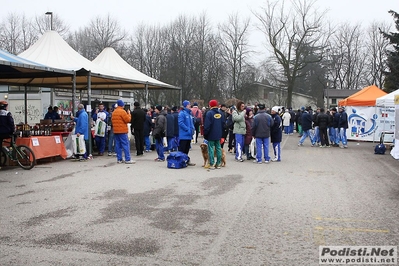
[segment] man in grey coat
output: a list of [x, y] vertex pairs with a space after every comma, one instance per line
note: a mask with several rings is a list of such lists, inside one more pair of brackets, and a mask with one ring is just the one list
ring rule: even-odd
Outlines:
[[252, 130], [252, 135], [256, 140], [256, 160], [254, 160], [254, 163], [262, 164], [262, 145], [263, 147], [263, 151], [264, 155], [265, 163], [269, 163], [270, 159], [269, 154], [270, 130], [274, 123], [273, 118], [266, 112], [264, 104], [258, 104], [259, 111], [254, 118], [254, 124]]

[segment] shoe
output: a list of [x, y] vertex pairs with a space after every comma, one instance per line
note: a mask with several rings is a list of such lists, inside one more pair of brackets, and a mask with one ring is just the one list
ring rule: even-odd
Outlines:
[[267, 164], [270, 162], [268, 161], [263, 162], [266, 164]]
[[104, 154], [99, 152], [98, 155], [99, 156], [103, 156]]
[[253, 163], [263, 164], [262, 163], [262, 161], [260, 161], [254, 160]]
[[197, 164], [189, 162], [187, 165], [190, 166], [195, 166]]
[[91, 153], [90, 156], [89, 154], [87, 158], [84, 159], [90, 160], [94, 158], [93, 157]]
[[112, 152], [112, 156], [116, 156], [118, 155], [114, 152], [113, 154]]
[[122, 159], [121, 161], [117, 161], [118, 164], [122, 164], [123, 163]]
[[143, 153], [139, 154], [135, 155], [137, 156], [143, 156]]
[[162, 162], [166, 161], [163, 159], [157, 158], [155, 159], [154, 160], [154, 161], [158, 162]]
[[128, 161], [125, 161], [125, 164], [135, 164], [136, 162], [132, 160]]
[[281, 161], [277, 159], [279, 158], [274, 157], [276, 158], [274, 158], [270, 161], [274, 162]]
[[242, 159], [236, 159], [237, 162], [243, 162], [245, 161], [241, 158]]
[[232, 153], [232, 149], [229, 149], [228, 152], [231, 153]]
[[217, 169], [221, 169], [221, 167], [222, 166], [218, 165], [214, 167]]
[[108, 156], [112, 156], [112, 153], [110, 152], [108, 152]]
[[86, 161], [86, 158], [85, 158], [81, 156], [79, 157], [79, 161]]
[[348, 148], [348, 146], [346, 145], [342, 146], [345, 148]]
[[311, 144], [311, 147], [315, 147], [315, 144]]
[[323, 148], [327, 147], [324, 145], [325, 146], [321, 145], [318, 147]]
[[344, 146], [343, 145], [338, 147], [342, 148], [340, 149], [344, 149]]
[[151, 152], [151, 150], [145, 150], [145, 152]]
[[207, 169], [211, 170], [215, 170], [217, 168], [215, 166], [211, 166]]
[[298, 143], [298, 146], [303, 146], [303, 144], [302, 143]]

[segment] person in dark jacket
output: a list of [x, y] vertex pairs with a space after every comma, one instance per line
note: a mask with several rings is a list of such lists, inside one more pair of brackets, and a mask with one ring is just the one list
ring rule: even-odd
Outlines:
[[246, 132], [244, 142], [244, 151], [248, 160], [255, 159], [255, 154], [251, 154], [250, 151], [250, 146], [252, 139], [252, 135], [253, 117], [253, 113], [252, 109], [248, 108], [247, 107], [245, 119], [246, 127]]
[[146, 119], [146, 112], [140, 107], [140, 103], [136, 101], [135, 103], [134, 101], [134, 109], [131, 115], [131, 127], [132, 135], [133, 133], [135, 139], [136, 153], [137, 156], [142, 156], [144, 152], [144, 123]]
[[146, 114], [146, 120], [145, 120], [143, 129], [145, 148], [145, 152], [151, 152], [151, 145], [150, 134], [152, 130], [153, 126], [151, 115], [152, 113], [147, 109], [143, 109], [143, 110]]
[[258, 104], [259, 110], [257, 114], [254, 118], [254, 124], [252, 130], [252, 134], [253, 138], [256, 138], [256, 159], [252, 162], [262, 164], [262, 146], [263, 148], [263, 154], [265, 161], [265, 163], [269, 163], [270, 159], [269, 154], [269, 146], [270, 130], [274, 123], [273, 119], [270, 115], [266, 113], [265, 106], [264, 104]]
[[333, 126], [333, 117], [332, 112], [331, 110], [327, 110], [326, 113], [328, 115], [329, 119], [328, 132], [330, 144], [330, 146], [334, 146], [333, 145], [335, 142], [335, 132]]
[[163, 139], [165, 136], [167, 128], [166, 112], [163, 110], [161, 105], [157, 105], [155, 109], [156, 115], [155, 124], [153, 132], [153, 136], [154, 136], [156, 143], [156, 149], [158, 156], [155, 160], [156, 161], [161, 162], [165, 161], [164, 150]]
[[321, 144], [320, 147], [324, 148], [325, 147], [330, 147], [329, 142], [328, 134], [327, 132], [327, 128], [328, 128], [330, 123], [330, 119], [328, 115], [325, 113], [324, 108], [320, 108], [320, 111], [317, 116], [316, 121], [317, 124], [319, 128], [319, 136]]
[[174, 125], [174, 136], [172, 145], [172, 149], [173, 151], [177, 151], [179, 146], [179, 126], [178, 121], [179, 111], [177, 107], [178, 106], [173, 106], [172, 109], [172, 113], [174, 120], [173, 119]]
[[315, 144], [315, 142], [311, 132], [313, 120], [311, 114], [308, 112], [311, 111], [310, 107], [308, 107], [302, 114], [301, 118], [302, 130], [303, 134], [299, 141], [298, 146], [303, 146], [303, 143], [308, 136], [310, 138], [312, 148]]
[[166, 117], [168, 128], [167, 126], [166, 134], [168, 147], [167, 145], [166, 150], [168, 153], [173, 152], [174, 141], [175, 137], [175, 118], [172, 113], [172, 109], [171, 108], [167, 108], [167, 112]]
[[281, 151], [282, 131], [282, 123], [281, 118], [278, 114], [278, 107], [276, 106], [274, 107], [273, 107], [271, 111], [271, 115], [274, 121], [273, 125], [271, 128], [271, 142], [272, 144], [275, 157], [271, 160], [274, 161], [281, 162]]
[[332, 108], [332, 115], [333, 117], [332, 126], [334, 129], [334, 133], [335, 139], [334, 137], [334, 142], [333, 146], [335, 147], [339, 147], [339, 142], [340, 138], [339, 133], [339, 116], [340, 118], [339, 112], [338, 114], [336, 107]]
[[339, 129], [340, 139], [342, 143], [342, 146], [339, 147], [343, 148], [347, 148], [347, 140], [346, 131], [348, 127], [348, 117], [344, 107], [339, 107], [339, 120], [338, 125]]
[[[212, 170], [215, 169], [220, 169], [221, 162], [222, 158], [222, 151], [220, 143], [220, 139], [222, 138], [224, 128], [223, 121], [223, 117], [221, 113], [218, 108], [218, 102], [215, 100], [211, 100], [209, 103], [210, 110], [206, 114], [204, 125], [204, 137], [208, 142], [208, 152], [210, 167], [208, 168]], [[216, 150], [216, 165], [214, 156]]]
[[15, 130], [15, 126], [13, 118], [11, 113], [7, 109], [8, 105], [8, 101], [0, 101], [0, 144], [2, 144], [4, 139], [10, 138], [10, 134], [11, 136]]
[[312, 116], [313, 118], [314, 134], [314, 140], [317, 145], [320, 145], [320, 141], [319, 126], [317, 123], [317, 116], [318, 116], [320, 112], [320, 108], [318, 107], [316, 111], [317, 112], [314, 112]]

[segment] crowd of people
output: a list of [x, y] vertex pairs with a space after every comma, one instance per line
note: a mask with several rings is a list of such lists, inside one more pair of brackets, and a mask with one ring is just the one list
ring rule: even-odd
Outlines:
[[[344, 107], [332, 108], [326, 111], [323, 107], [314, 110], [310, 107], [302, 107], [295, 112], [290, 108], [275, 106], [269, 109], [263, 104], [257, 104], [253, 107], [245, 105], [243, 101], [238, 101], [236, 105], [228, 107], [224, 104], [220, 104], [215, 100], [209, 101], [208, 106], [200, 109], [197, 102], [191, 103], [187, 100], [183, 101], [181, 107], [173, 107], [157, 105], [146, 109], [141, 107], [139, 102], [134, 102], [134, 109], [125, 108], [123, 100], [118, 100], [112, 107], [106, 110], [103, 103], [99, 104], [97, 109], [92, 112], [92, 121], [97, 125], [103, 124], [106, 128], [103, 134], [95, 132], [94, 141], [99, 156], [103, 156], [107, 148], [108, 156], [116, 156], [117, 163], [134, 164], [130, 152], [129, 132], [134, 136], [136, 151], [136, 156], [143, 156], [144, 152], [156, 151], [157, 156], [153, 161], [160, 162], [165, 161], [165, 153], [180, 151], [188, 155], [193, 143], [198, 143], [198, 136], [203, 135], [204, 142], [208, 145], [209, 165], [205, 166], [210, 169], [220, 169], [222, 150], [227, 143], [229, 153], [234, 154], [236, 162], [243, 162], [247, 159], [259, 164], [272, 161], [281, 162], [281, 143], [283, 134], [292, 135], [295, 130], [300, 138], [297, 146], [303, 146], [308, 137], [311, 146], [347, 148], [346, 130], [348, 126], [348, 118]], [[88, 116], [83, 104], [79, 104], [76, 116], [71, 115], [71, 119], [75, 122], [75, 134], [84, 136], [86, 153], [79, 156], [79, 160], [89, 159], [93, 156], [89, 153], [89, 133]], [[12, 119], [11, 113], [5, 110], [8, 104], [3, 101], [0, 106], [2, 123]], [[50, 108], [45, 118], [50, 119], [57, 119], [57, 110]], [[269, 157], [269, 150], [270, 142], [274, 157]], [[196, 165], [189, 160], [188, 166]]]
[[[108, 129], [104, 136], [95, 136], [95, 143], [97, 147], [99, 156], [103, 155], [107, 145], [109, 156], [116, 155], [118, 163], [136, 163], [130, 157], [130, 143], [127, 137], [128, 129], [126, 124], [131, 123], [130, 129], [135, 141], [136, 151], [136, 156], [141, 156], [146, 152], [156, 151], [157, 156], [153, 161], [160, 162], [165, 161], [165, 153], [180, 151], [188, 154], [193, 143], [198, 143], [198, 136], [202, 135], [207, 145], [210, 164], [206, 167], [210, 169], [220, 169], [221, 155], [224, 144], [228, 145], [228, 152], [234, 154], [236, 162], [243, 162], [248, 159], [258, 164], [281, 161], [281, 147], [282, 135], [293, 135], [295, 130], [300, 138], [297, 146], [303, 146], [306, 139], [309, 138], [311, 146], [347, 148], [346, 130], [348, 126], [348, 120], [344, 107], [332, 108], [326, 111], [322, 108], [318, 108], [314, 111], [311, 107], [302, 107], [295, 112], [292, 108], [276, 106], [267, 109], [263, 103], [250, 107], [239, 101], [236, 105], [228, 107], [224, 104], [220, 104], [215, 100], [211, 100], [207, 106], [200, 109], [197, 102], [191, 103], [187, 100], [183, 101], [181, 107], [173, 106], [173, 107], [157, 105], [146, 109], [141, 107], [139, 102], [134, 102], [134, 110], [125, 109], [123, 101], [119, 99], [112, 109], [106, 111], [101, 103], [92, 115], [93, 121], [100, 120], [106, 122]], [[79, 132], [80, 125], [79, 119], [73, 117], [76, 123], [77, 133], [86, 134]], [[269, 155], [269, 148], [272, 148], [273, 159]], [[196, 165], [193, 163], [188, 161], [188, 165]], [[76, 115], [79, 117], [81, 108]], [[84, 159], [89, 155], [85, 154]], [[83, 115], [82, 120], [86, 120]]]

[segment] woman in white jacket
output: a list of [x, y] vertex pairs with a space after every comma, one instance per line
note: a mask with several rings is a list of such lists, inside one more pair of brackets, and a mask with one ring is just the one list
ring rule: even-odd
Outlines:
[[287, 136], [289, 133], [290, 121], [291, 117], [290, 112], [289, 114], [288, 109], [286, 109], [285, 112], [282, 117], [284, 129], [284, 132]]

